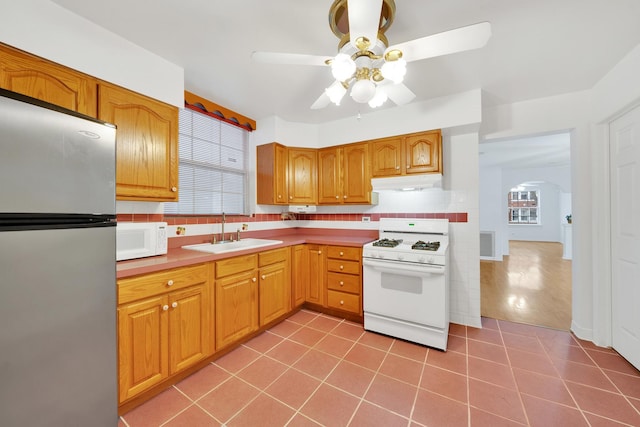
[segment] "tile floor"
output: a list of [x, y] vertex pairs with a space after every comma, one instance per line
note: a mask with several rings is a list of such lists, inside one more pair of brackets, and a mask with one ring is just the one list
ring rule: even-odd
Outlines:
[[451, 324], [448, 351], [443, 352], [365, 331], [361, 325], [303, 310], [120, 418], [119, 426], [318, 426], [570, 426], [640, 426], [640, 373], [613, 351], [577, 339], [567, 332], [483, 318], [483, 330]]

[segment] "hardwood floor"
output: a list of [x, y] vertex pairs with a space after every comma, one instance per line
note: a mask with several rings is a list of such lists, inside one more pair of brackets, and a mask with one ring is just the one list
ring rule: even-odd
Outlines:
[[503, 262], [489, 261], [481, 261], [481, 314], [486, 317], [565, 330], [569, 330], [571, 322], [571, 261], [562, 259], [562, 244], [553, 242], [509, 241], [510, 255], [504, 257]]

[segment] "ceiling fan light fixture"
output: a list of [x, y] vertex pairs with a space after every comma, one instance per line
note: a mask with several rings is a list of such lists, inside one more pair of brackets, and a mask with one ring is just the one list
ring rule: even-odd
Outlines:
[[366, 103], [370, 101], [374, 96], [376, 91], [376, 85], [371, 81], [367, 79], [363, 79], [356, 81], [351, 90], [350, 94], [352, 98], [355, 102], [362, 103]]
[[381, 86], [377, 86], [373, 97], [368, 103], [371, 108], [376, 108], [384, 104], [388, 98], [388, 96], [386, 92]]
[[342, 53], [338, 53], [331, 63], [332, 74], [335, 79], [339, 81], [346, 81], [355, 73], [356, 69], [356, 65], [349, 55]]
[[346, 94], [347, 90], [341, 82], [336, 80], [332, 85], [325, 89], [325, 94], [329, 97], [330, 101], [334, 103], [335, 105], [339, 106], [341, 101], [345, 94]]
[[381, 73], [384, 78], [392, 81], [397, 84], [402, 82], [406, 73], [406, 61], [400, 57], [399, 59], [392, 61], [386, 61], [382, 66], [380, 70]]

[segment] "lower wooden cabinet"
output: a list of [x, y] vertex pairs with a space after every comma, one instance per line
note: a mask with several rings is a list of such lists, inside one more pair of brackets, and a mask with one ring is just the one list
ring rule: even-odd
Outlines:
[[124, 279], [118, 281], [118, 352], [119, 374], [119, 402], [123, 402], [133, 397], [212, 354], [214, 349], [212, 343], [210, 274], [211, 264], [203, 264], [192, 266]]
[[305, 291], [308, 278], [309, 252], [306, 244], [299, 244], [301, 245], [296, 245], [291, 248], [291, 283], [292, 305], [295, 308], [301, 306], [305, 301]]
[[289, 265], [289, 248], [282, 248], [263, 252], [258, 255], [259, 259], [259, 314], [260, 326], [263, 326], [291, 311], [291, 273]]
[[319, 305], [325, 305], [325, 298], [326, 246], [321, 245], [307, 244], [308, 254], [308, 275], [305, 296], [307, 302]]
[[361, 248], [338, 246], [329, 246], [327, 249], [327, 306], [331, 308], [345, 311], [360, 315], [362, 315], [362, 268], [361, 259], [362, 257]]

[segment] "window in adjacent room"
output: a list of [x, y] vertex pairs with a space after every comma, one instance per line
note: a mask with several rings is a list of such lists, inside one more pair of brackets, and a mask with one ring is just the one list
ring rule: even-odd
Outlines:
[[165, 214], [179, 214], [202, 215], [226, 213], [231, 214], [247, 214], [248, 173], [247, 169], [248, 159], [248, 131], [240, 127], [188, 108], [180, 110], [179, 121], [179, 202], [165, 203]]
[[539, 191], [519, 191], [519, 189], [512, 189], [508, 194], [508, 218], [509, 224], [539, 224]]

